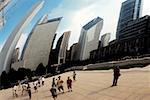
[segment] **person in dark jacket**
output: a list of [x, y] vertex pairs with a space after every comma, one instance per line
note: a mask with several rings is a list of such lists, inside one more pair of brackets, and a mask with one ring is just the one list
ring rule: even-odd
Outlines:
[[71, 81], [70, 77], [68, 77], [67, 82], [67, 86], [69, 93], [71, 91], [72, 93], [72, 79]]
[[114, 73], [114, 77], [112, 86], [117, 86], [118, 79], [121, 74], [120, 75], [120, 70], [119, 66], [115, 67], [114, 67], [113, 71]]
[[52, 83], [52, 87], [55, 86], [56, 87], [55, 77], [54, 79], [53, 77]]
[[76, 73], [74, 69], [73, 74], [73, 79], [75, 82], [76, 78]]
[[29, 99], [31, 99], [31, 88], [28, 82], [27, 92], [28, 90]]
[[54, 100], [56, 100], [57, 96], [57, 90], [54, 84], [50, 90], [51, 93]]

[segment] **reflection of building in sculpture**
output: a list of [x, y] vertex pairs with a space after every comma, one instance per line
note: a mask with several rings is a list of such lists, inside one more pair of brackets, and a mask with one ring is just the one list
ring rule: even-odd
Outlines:
[[5, 22], [5, 16], [4, 11], [7, 6], [10, 2], [10, 0], [0, 0], [0, 27], [4, 26]]
[[112, 34], [109, 33], [107, 33], [101, 36], [101, 47], [104, 47], [109, 45], [110, 35]]
[[[22, 62], [23, 66], [23, 67], [28, 68], [32, 70], [35, 70], [37, 66], [41, 63], [45, 66], [48, 64], [49, 55], [51, 48], [54, 36], [55, 36], [55, 33], [59, 24], [61, 20], [61, 16], [60, 18], [57, 18], [46, 21], [48, 22], [38, 24], [33, 30], [30, 34], [25, 45], [25, 47], [23, 51], [22, 57], [23, 63]], [[16, 68], [18, 68], [17, 66]]]
[[69, 30], [68, 32], [64, 32], [64, 33], [59, 39], [57, 43], [56, 48], [52, 50], [50, 57], [50, 65], [54, 65], [54, 67], [56, 63], [56, 65], [60, 65], [64, 63], [65, 63], [66, 59], [66, 54], [68, 46], [68, 43], [71, 32]]
[[79, 47], [78, 56], [78, 60], [86, 60], [90, 58], [90, 52], [98, 48], [99, 40], [100, 31], [101, 31], [103, 24], [103, 19], [102, 19], [99, 17], [98, 17], [94, 19], [84, 26], [83, 27], [81, 31], [81, 33], [79, 41]]
[[11, 63], [19, 62], [18, 61], [19, 53], [20, 51], [19, 50], [21, 49], [17, 48], [14, 50], [14, 52], [12, 58], [12, 62]]
[[6, 41], [1, 51], [0, 56], [0, 75], [3, 70], [8, 71], [9, 71], [12, 57], [13, 53], [14, 50], [21, 35], [23, 30], [29, 23], [33, 18], [39, 11], [42, 7], [44, 3], [44, 0], [43, 2], [39, 2], [32, 7], [32, 8], [27, 14], [15, 28]]
[[142, 13], [142, 1], [144, 0], [126, 0], [126, 1], [122, 3], [121, 12], [120, 10], [120, 15], [117, 28], [117, 34], [116, 35], [117, 39], [123, 38], [122, 37], [122, 35], [125, 35], [121, 32], [123, 32], [126, 27], [126, 26], [128, 23], [129, 22], [137, 19], [141, 17]]

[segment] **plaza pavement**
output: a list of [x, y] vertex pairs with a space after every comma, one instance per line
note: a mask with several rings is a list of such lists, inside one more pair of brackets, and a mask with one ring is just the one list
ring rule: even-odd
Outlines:
[[[113, 87], [109, 87], [112, 85], [113, 76], [112, 78], [113, 71], [112, 70], [104, 71], [77, 71], [77, 81], [73, 82], [73, 92], [65, 92], [64, 94], [59, 94], [57, 100], [150, 100], [150, 66], [148, 66], [144, 68], [140, 68], [126, 69], [127, 70], [121, 69], [121, 76], [118, 83], [118, 86]], [[53, 100], [50, 93], [50, 89], [52, 78], [49, 78], [45, 79], [45, 85], [42, 87], [38, 88], [38, 93], [34, 93], [34, 91], [32, 88], [32, 100]], [[20, 96], [20, 94], [18, 98], [13, 98], [12, 95], [12, 89], [8, 89], [4, 90], [1, 90], [0, 93], [0, 100], [28, 100], [28, 95]], [[62, 78], [65, 82], [64, 84], [65, 90], [66, 91], [67, 91], [66, 85], [66, 80], [68, 76], [71, 76], [72, 78], [72, 72], [66, 72], [68, 73], [61, 74]]]

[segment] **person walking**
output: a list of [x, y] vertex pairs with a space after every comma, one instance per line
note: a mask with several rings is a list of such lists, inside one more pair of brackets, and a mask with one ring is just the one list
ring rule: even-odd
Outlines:
[[67, 80], [67, 84], [68, 92], [70, 92], [71, 91], [72, 93], [72, 81], [69, 76]]
[[45, 78], [43, 76], [41, 79], [42, 81], [42, 85], [44, 85]]
[[52, 87], [55, 86], [56, 88], [55, 78], [53, 78], [52, 83]]
[[18, 97], [17, 90], [17, 85], [14, 85], [13, 90], [13, 95], [14, 97]]
[[119, 66], [115, 67], [114, 67], [113, 71], [114, 75], [113, 73], [114, 77], [112, 86], [117, 86], [118, 78], [119, 78], [121, 74], [120, 75], [120, 70]]
[[41, 84], [40, 79], [39, 77], [38, 82], [38, 86], [39, 88]]
[[73, 74], [73, 79], [75, 82], [76, 78], [76, 73], [74, 69]]
[[27, 89], [27, 88], [26, 84], [22, 84], [22, 94], [20, 95], [24, 95], [24, 93]]
[[31, 98], [31, 88], [29, 82], [27, 88], [27, 89], [29, 97], [30, 100]]
[[55, 85], [54, 84], [50, 90], [51, 93], [54, 100], [56, 100], [57, 96], [57, 90]]
[[34, 87], [35, 93], [38, 92], [37, 87], [37, 81], [35, 81], [34, 83], [33, 81], [33, 85]]
[[59, 76], [58, 79], [57, 84], [59, 92], [61, 92], [61, 90], [64, 94], [63, 82], [64, 82], [61, 78], [61, 76]]

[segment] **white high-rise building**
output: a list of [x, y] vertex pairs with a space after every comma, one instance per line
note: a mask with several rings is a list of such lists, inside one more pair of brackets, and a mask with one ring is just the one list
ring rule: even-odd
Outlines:
[[109, 33], [107, 33], [101, 36], [101, 47], [104, 47], [109, 45], [110, 37], [111, 39], [111, 34]]
[[[41, 23], [36, 26], [35, 27], [32, 32], [29, 36], [25, 45], [22, 56], [22, 61], [20, 61], [23, 65], [20, 67], [28, 68], [32, 70], [35, 70], [40, 63], [42, 63], [45, 67], [48, 64], [49, 56], [52, 44], [53, 39], [54, 37], [59, 24], [62, 18], [62, 17], [58, 18], [57, 18], [46, 21], [48, 22]], [[14, 69], [18, 69], [19, 68], [16, 63], [15, 66], [13, 66]]]
[[61, 43], [58, 56], [58, 63], [59, 65], [65, 63], [66, 58], [66, 54], [68, 46], [69, 39], [71, 32], [72, 31], [66, 31], [68, 32], [63, 32], [65, 33], [61, 36], [63, 37]]
[[99, 38], [100, 33], [102, 29], [103, 23], [103, 19], [99, 17], [98, 17], [94, 19], [88, 23], [84, 26], [83, 27], [81, 31], [80, 40], [79, 38], [79, 43], [78, 58], [79, 56], [78, 60], [86, 60], [90, 58], [90, 52], [97, 49], [98, 48]]
[[0, 73], [1, 75], [2, 71], [9, 71], [11, 63], [11, 61], [13, 54], [14, 51], [18, 41], [21, 35], [23, 30], [31, 21], [34, 17], [39, 11], [43, 6], [44, 2], [43, 0], [42, 2], [40, 2], [36, 3], [26, 15], [16, 27], [10, 35], [6, 41], [0, 53]]

